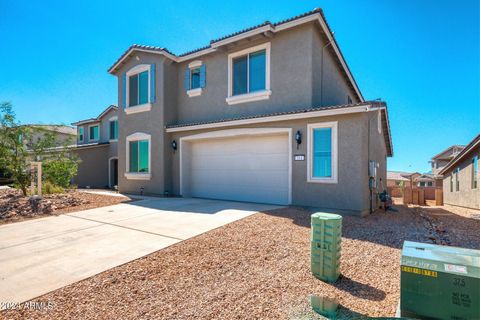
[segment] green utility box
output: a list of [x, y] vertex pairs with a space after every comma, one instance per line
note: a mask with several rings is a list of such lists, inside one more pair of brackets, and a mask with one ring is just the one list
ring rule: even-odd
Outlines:
[[404, 241], [401, 262], [401, 289], [400, 306], [401, 316], [425, 319], [448, 319], [461, 320], [480, 319], [480, 251], [469, 249]]
[[324, 281], [331, 282], [335, 282], [338, 278], [340, 274], [341, 235], [342, 217], [336, 214], [322, 213], [316, 213], [311, 215], [311, 269], [314, 276]]

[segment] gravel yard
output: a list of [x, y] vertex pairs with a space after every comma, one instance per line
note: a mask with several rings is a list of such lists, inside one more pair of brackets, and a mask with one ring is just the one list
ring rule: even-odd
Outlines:
[[452, 214], [430, 212], [428, 208], [410, 208], [400, 205], [397, 212], [376, 213], [365, 218], [344, 217], [343, 225], [341, 279], [332, 285], [313, 278], [310, 272], [310, 212], [297, 208], [287, 208], [253, 215], [202, 235], [169, 247], [145, 257], [40, 297], [35, 302], [51, 303], [52, 308], [43, 311], [27, 310], [3, 312], [3, 317], [15, 319], [70, 319], [79, 317], [92, 319], [321, 319], [310, 311], [309, 295], [314, 294], [337, 299], [341, 305], [339, 312], [339, 319], [355, 319], [371, 316], [394, 316], [399, 296], [399, 263], [403, 241], [407, 240], [439, 243], [446, 240], [452, 245], [463, 245], [472, 248], [480, 248], [480, 221]]
[[28, 219], [44, 217], [51, 215], [56, 215], [70, 212], [83, 210], [112, 205], [131, 200], [129, 197], [120, 197], [103, 195], [74, 191], [69, 191], [63, 194], [56, 194], [44, 195], [39, 209], [36, 213], [29, 202], [29, 197], [24, 197], [20, 191], [15, 189], [0, 189], [0, 225], [10, 223], [22, 221]]

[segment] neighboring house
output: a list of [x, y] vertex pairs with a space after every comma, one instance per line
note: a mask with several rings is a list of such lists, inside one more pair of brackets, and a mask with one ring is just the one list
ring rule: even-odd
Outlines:
[[410, 172], [392, 171], [388, 171], [387, 174], [387, 186], [390, 187], [395, 187], [393, 186], [402, 187], [409, 187], [417, 185], [417, 179], [423, 175], [417, 172]]
[[421, 174], [421, 175], [415, 178], [414, 181], [416, 186], [419, 187], [435, 187], [436, 185], [436, 180], [435, 178], [436, 176], [432, 174]]
[[76, 145], [73, 149], [73, 152], [78, 155], [81, 160], [78, 170], [77, 176], [73, 179], [73, 183], [81, 187], [99, 188], [112, 187], [118, 185], [118, 158], [117, 149], [118, 133], [119, 125], [118, 127], [117, 107], [112, 105], [101, 113], [98, 117], [71, 123], [77, 127], [77, 136]]
[[[377, 194], [386, 188], [386, 158], [393, 153], [386, 103], [378, 101], [365, 101], [327, 24], [320, 9], [277, 23], [267, 22], [212, 41], [208, 46], [176, 56], [164, 48], [132, 45], [108, 71], [118, 77], [119, 98], [118, 123], [118, 187], [121, 192], [180, 195], [186, 197], [196, 197], [292, 205], [313, 206], [344, 213], [365, 214], [379, 206]], [[102, 160], [91, 162], [106, 167], [108, 157], [104, 151]], [[89, 125], [109, 120], [105, 115], [103, 119], [88, 120]], [[93, 148], [100, 149], [101, 139]], [[79, 121], [76, 126], [87, 124]]]
[[55, 143], [54, 147], [58, 147], [71, 144], [75, 142], [76, 136], [76, 131], [74, 127], [63, 125], [57, 125], [29, 124], [21, 125], [31, 128], [32, 132], [32, 141], [23, 140], [28, 150], [30, 147], [30, 143], [37, 143], [38, 141], [46, 136], [46, 134], [53, 134], [55, 138]]
[[432, 158], [430, 162], [432, 167], [432, 171], [431, 169], [433, 175], [438, 175], [441, 170], [455, 157], [465, 148], [465, 146], [459, 145], [455, 145], [446, 149], [433, 157]]
[[480, 178], [479, 171], [480, 143], [480, 133], [454, 158], [446, 165], [442, 169], [438, 174], [443, 175], [443, 199], [445, 204], [453, 205], [477, 209], [480, 209], [480, 186], [479, 182]]
[[409, 176], [410, 178], [411, 173], [405, 172], [392, 171], [388, 171], [387, 174], [387, 187], [402, 187], [409, 186], [410, 182]]

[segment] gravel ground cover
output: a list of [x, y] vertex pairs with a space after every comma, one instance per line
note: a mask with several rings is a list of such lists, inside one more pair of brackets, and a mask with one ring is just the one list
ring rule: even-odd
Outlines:
[[286, 208], [269, 212], [259, 213], [157, 252], [145, 257], [35, 299], [36, 303], [51, 304], [52, 308], [41, 310], [10, 310], [0, 315], [10, 319], [194, 319], [323, 319], [310, 310], [309, 295], [314, 294], [334, 299], [340, 303], [338, 319], [354, 319], [378, 316], [394, 316], [399, 296], [399, 263], [403, 240], [429, 242], [440, 241], [435, 226], [441, 225], [446, 230], [440, 234], [453, 244], [461, 241], [456, 228], [460, 224], [460, 231], [470, 234], [468, 246], [479, 248], [480, 242], [477, 236], [480, 229], [480, 222], [476, 220], [462, 221], [463, 217], [434, 215], [421, 208], [410, 208], [400, 205], [397, 212], [376, 213], [365, 218], [344, 217], [343, 225], [341, 277], [335, 284], [328, 284], [314, 278], [310, 272], [310, 212], [300, 208]]
[[44, 217], [50, 215], [56, 215], [70, 212], [83, 210], [112, 205], [132, 200], [127, 197], [119, 197], [86, 193], [84, 192], [72, 191], [62, 194], [58, 194], [44, 195], [37, 210], [36, 211], [29, 201], [29, 197], [24, 197], [20, 191], [15, 189], [0, 189], [0, 225], [10, 223], [22, 221], [28, 219]]

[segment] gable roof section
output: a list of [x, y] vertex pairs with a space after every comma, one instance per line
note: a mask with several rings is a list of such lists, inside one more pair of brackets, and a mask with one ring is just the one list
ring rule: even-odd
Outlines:
[[387, 171], [387, 180], [405, 181], [410, 181], [409, 179], [405, 177], [405, 175], [409, 175], [409, 173], [403, 172], [391, 171]]
[[300, 109], [288, 111], [232, 118], [219, 119], [215, 120], [185, 123], [172, 124], [166, 126], [166, 132], [173, 132], [195, 130], [209, 128], [224, 127], [256, 123], [262, 123], [276, 121], [283, 121], [293, 119], [309, 118], [321, 116], [342, 114], [373, 111], [380, 110], [382, 114], [382, 130], [384, 137], [388, 156], [393, 156], [393, 149], [386, 103], [377, 101], [368, 101], [363, 103], [328, 106], [324, 107], [314, 107], [306, 109]]
[[274, 23], [267, 21], [263, 23], [222, 37], [211, 41], [207, 46], [184, 53], [185, 54], [176, 55], [163, 47], [139, 45], [135, 44], [131, 46], [127, 50], [108, 70], [109, 73], [114, 74], [119, 66], [128, 58], [131, 53], [136, 51], [141, 52], [147, 52], [162, 55], [176, 62], [181, 62], [214, 52], [220, 47], [227, 44], [259, 34], [272, 33], [281, 31], [306, 23], [314, 21], [318, 21], [322, 29], [330, 42], [334, 51], [338, 62], [358, 97], [361, 102], [365, 101], [361, 92], [353, 76], [337, 43], [321, 9], [318, 8], [313, 10], [291, 18]]
[[72, 125], [76, 126], [83, 125], [88, 123], [92, 123], [101, 121], [102, 117], [107, 114], [111, 109], [116, 110], [118, 109], [117, 106], [113, 105], [111, 105], [105, 109], [100, 115], [95, 118], [93, 118], [87, 119], [72, 123]]
[[462, 151], [445, 166], [439, 173], [441, 176], [450, 170], [471, 151], [475, 148], [476, 148], [480, 147], [480, 134], [478, 134]]
[[72, 135], [76, 135], [76, 129], [73, 127], [65, 125], [47, 124], [27, 124], [22, 126], [24, 126], [35, 128], [36, 128], [47, 131], [51, 131], [64, 134]]
[[[462, 149], [466, 147], [463, 145], [453, 145], [442, 151], [430, 159], [434, 160], [437, 159], [442, 158], [442, 154], [443, 155], [447, 153], [451, 150], [455, 148]], [[449, 154], [449, 155], [444, 158], [450, 158], [452, 155], [452, 153]]]

